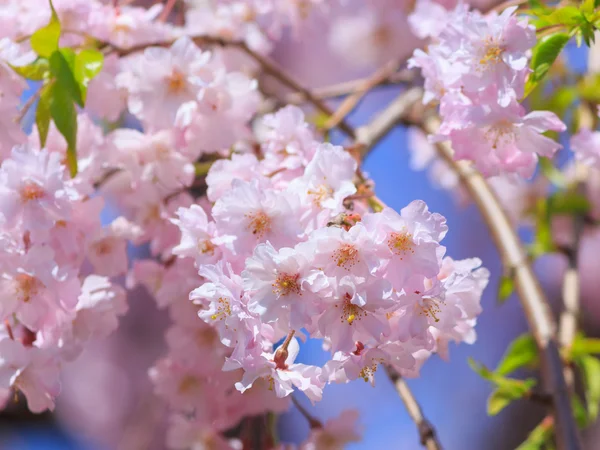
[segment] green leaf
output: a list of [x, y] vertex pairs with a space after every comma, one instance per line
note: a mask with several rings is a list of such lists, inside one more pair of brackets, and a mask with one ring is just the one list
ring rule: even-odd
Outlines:
[[590, 14], [594, 12], [595, 6], [595, 0], [583, 0], [581, 4], [580, 10], [584, 13], [586, 14]]
[[510, 344], [497, 368], [496, 367], [495, 373], [499, 375], [507, 375], [520, 368], [526, 366], [531, 365], [537, 361], [538, 355], [537, 347], [534, 340], [530, 334], [526, 333], [518, 337]]
[[582, 373], [582, 376], [585, 388], [585, 393], [588, 415], [591, 422], [595, 421], [598, 415], [600, 404], [600, 361], [594, 356], [585, 355], [580, 357], [577, 361]]
[[530, 75], [525, 88], [525, 96], [528, 96], [539, 82], [544, 78], [552, 65], [555, 61], [562, 50], [570, 39], [569, 35], [565, 33], [555, 33], [540, 41], [533, 50], [533, 55], [531, 63], [531, 67], [533, 71]]
[[72, 49], [66, 48], [53, 52], [50, 58], [50, 67], [52, 72], [55, 77], [57, 82], [79, 106], [83, 107], [84, 105], [81, 90], [79, 84], [76, 79], [74, 73], [75, 59], [75, 55]]
[[553, 423], [547, 420], [543, 420], [529, 435], [528, 438], [515, 450], [540, 450], [551, 440], [553, 433]]
[[536, 385], [536, 380], [532, 378], [524, 380], [509, 380], [513, 383], [500, 385], [490, 396], [487, 403], [487, 409], [488, 415], [496, 415], [513, 401], [521, 398], [528, 394], [532, 387]]
[[43, 149], [45, 146], [50, 125], [50, 95], [52, 95], [52, 89], [49, 87], [45, 87], [40, 95], [40, 99], [37, 106], [35, 119], [40, 141], [40, 145]]
[[498, 289], [498, 294], [497, 299], [500, 304], [504, 303], [512, 294], [514, 291], [514, 280], [512, 276], [505, 275], [500, 278]]
[[583, 355], [600, 354], [600, 338], [587, 338], [580, 334], [578, 334], [574, 340], [571, 348], [572, 358], [576, 358]]
[[547, 157], [540, 157], [539, 162], [541, 173], [551, 182], [556, 186], [561, 187], [566, 186], [567, 182], [566, 178], [562, 172], [555, 167], [551, 159]]
[[47, 76], [50, 69], [48, 60], [44, 58], [37, 58], [34, 62], [28, 65], [22, 66], [11, 66], [12, 69], [18, 74], [23, 77], [31, 80], [38, 81], [44, 80]]
[[550, 196], [548, 202], [548, 211], [550, 215], [584, 215], [588, 213], [591, 207], [587, 198], [583, 195], [572, 190], [565, 191], [559, 191]]
[[488, 400], [488, 415], [494, 415], [498, 413], [512, 401], [523, 397], [529, 393], [531, 389], [536, 384], [536, 380], [532, 378], [524, 380], [520, 380], [508, 378], [493, 372], [483, 365], [477, 363], [470, 358], [469, 363], [470, 367], [482, 377], [495, 385], [496, 389], [490, 396]]
[[69, 168], [71, 176], [74, 177], [77, 173], [77, 123], [77, 111], [70, 94], [62, 84], [56, 82], [51, 86], [50, 101], [50, 114], [58, 130], [64, 137], [67, 143], [67, 164]]
[[573, 6], [565, 6], [554, 11], [549, 15], [545, 18], [552, 24], [557, 24], [567, 25], [571, 26], [579, 24], [583, 17], [580, 10]]
[[59, 19], [51, 1], [49, 2], [52, 13], [49, 24], [38, 30], [31, 36], [30, 43], [33, 50], [40, 56], [45, 58], [49, 58], [53, 52], [57, 51], [61, 32], [61, 27]]
[[75, 56], [74, 73], [75, 78], [79, 85], [80, 90], [82, 94], [82, 98], [84, 102], [86, 97], [88, 84], [102, 69], [104, 60], [104, 57], [102, 53], [96, 50], [83, 50]]

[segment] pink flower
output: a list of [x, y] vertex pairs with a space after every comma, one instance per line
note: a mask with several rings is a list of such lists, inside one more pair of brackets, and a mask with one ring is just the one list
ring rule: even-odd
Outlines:
[[256, 182], [244, 182], [237, 180], [233, 184], [233, 188], [215, 203], [212, 213], [218, 228], [225, 234], [235, 235], [237, 237], [233, 244], [235, 252], [239, 255], [248, 255], [258, 243], [269, 241], [274, 247], [293, 246], [298, 242], [303, 232], [299, 219], [300, 202], [297, 196], [293, 193], [263, 188]]
[[243, 393], [252, 386], [255, 381], [260, 378], [266, 379], [269, 385], [269, 389], [274, 391], [278, 397], [285, 397], [289, 395], [293, 392], [295, 387], [305, 393], [312, 403], [321, 400], [324, 383], [320, 380], [321, 370], [319, 367], [300, 364], [295, 364], [294, 362], [299, 352], [299, 344], [294, 337], [290, 343], [288, 349], [288, 354], [284, 364], [279, 368], [274, 361], [275, 354], [263, 353], [258, 357], [253, 359], [251, 363], [243, 366], [245, 371], [242, 380], [235, 385], [238, 390]]
[[311, 317], [316, 311], [315, 298], [316, 293], [326, 288], [328, 284], [327, 279], [322, 271], [314, 269], [305, 255], [290, 248], [283, 248], [278, 251], [269, 243], [257, 245], [252, 257], [246, 259], [246, 267], [242, 274], [244, 281], [244, 288], [250, 296], [248, 307], [250, 311], [259, 314], [265, 322], [279, 321], [282, 327], [289, 325], [292, 329], [299, 330], [312, 321]]
[[204, 83], [204, 79], [207, 75], [206, 65], [210, 58], [210, 54], [200, 50], [188, 37], [178, 39], [169, 49], [154, 47], [147, 48], [142, 55], [134, 55], [128, 63], [129, 72], [124, 72], [119, 75], [119, 85], [125, 86], [129, 92], [128, 107], [131, 113], [138, 117], [148, 126], [155, 129], [170, 128], [174, 123], [177, 111], [182, 104], [195, 99]]
[[332, 352], [341, 351], [349, 352], [355, 349], [355, 343], [359, 341], [366, 345], [378, 345], [381, 335], [388, 329], [386, 313], [397, 308], [398, 304], [391, 295], [391, 286], [387, 281], [380, 279], [370, 282], [346, 276], [337, 281], [330, 296], [324, 296], [320, 305], [325, 311], [318, 317], [317, 324], [320, 335], [330, 341]]
[[205, 212], [201, 206], [195, 204], [187, 208], [178, 208], [177, 213], [179, 219], [172, 219], [172, 222], [180, 228], [181, 232], [181, 243], [173, 249], [173, 254], [182, 257], [189, 257], [194, 258], [197, 266], [200, 267], [205, 264], [213, 264], [222, 258], [224, 246], [228, 245], [236, 238], [233, 236], [219, 236], [216, 226], [214, 222], [209, 222]]
[[258, 180], [259, 184], [267, 186], [269, 182], [264, 178], [260, 172], [259, 162], [255, 155], [251, 154], [240, 154], [234, 153], [230, 159], [219, 159], [212, 164], [206, 178], [207, 187], [207, 196], [210, 201], [214, 202], [224, 195], [227, 191], [231, 189], [233, 181], [237, 179], [249, 182], [253, 180]]
[[224, 438], [220, 432], [211, 428], [209, 424], [203, 421], [191, 419], [177, 415], [172, 417], [171, 423], [167, 432], [167, 444], [168, 448], [176, 450], [199, 449], [224, 450], [243, 450], [243, 443], [237, 439], [230, 439]]
[[64, 167], [60, 161], [60, 156], [54, 153], [50, 154], [45, 150], [38, 151], [28, 147], [13, 148], [12, 158], [3, 161], [0, 170], [0, 211], [9, 226], [13, 225], [22, 219], [24, 229], [32, 231], [46, 231], [58, 220], [68, 219], [71, 211], [71, 201], [77, 198], [77, 193], [64, 182]]
[[446, 219], [437, 213], [431, 213], [423, 201], [414, 201], [402, 209], [400, 214], [389, 208], [385, 208], [381, 213], [363, 215], [363, 224], [372, 235], [372, 239], [377, 247], [377, 254], [380, 258], [389, 261], [385, 269], [386, 276], [397, 289], [401, 289], [404, 282], [414, 275], [420, 275], [428, 277], [435, 277], [439, 270], [441, 258], [445, 252], [445, 248], [439, 244], [447, 232]]
[[444, 121], [440, 129], [438, 139], [449, 138], [455, 151], [455, 159], [471, 159], [480, 171], [487, 176], [515, 172], [524, 177], [530, 177], [535, 169], [538, 155], [551, 157], [562, 146], [541, 133], [551, 130], [561, 132], [567, 128], [554, 113], [545, 111], [535, 111], [526, 115], [524, 108], [514, 100], [506, 107], [482, 99], [480, 104], [472, 104], [467, 101], [461, 104], [449, 103], [442, 107]]

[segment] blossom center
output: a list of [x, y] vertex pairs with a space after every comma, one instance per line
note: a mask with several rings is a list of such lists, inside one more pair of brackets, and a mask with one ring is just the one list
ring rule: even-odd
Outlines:
[[207, 239], [203, 240], [199, 240], [198, 243], [197, 247], [199, 251], [203, 254], [205, 254], [209, 253], [210, 255], [214, 255], [214, 254], [216, 247], [212, 242], [211, 240]]
[[313, 203], [317, 206], [322, 206], [322, 202], [332, 197], [333, 193], [334, 192], [332, 188], [324, 184], [321, 184], [314, 189], [310, 189], [306, 192], [313, 198]]
[[403, 232], [402, 233], [392, 232], [388, 239], [388, 246], [393, 253], [401, 257], [401, 261], [405, 255], [410, 252], [410, 253], [414, 254], [412, 234]]
[[440, 320], [438, 316], [442, 311], [442, 306], [445, 304], [443, 300], [432, 297], [426, 297], [428, 298], [423, 298], [422, 303], [417, 303], [416, 307], [420, 310], [419, 313], [420, 315], [424, 315], [437, 322]]
[[357, 249], [351, 244], [342, 244], [338, 249], [333, 252], [332, 257], [336, 263], [337, 266], [348, 270], [356, 264], [359, 260], [359, 253]]
[[486, 68], [490, 66], [490, 65], [494, 65], [502, 61], [502, 55], [505, 49], [498, 43], [496, 39], [491, 37], [487, 37], [484, 41], [483, 54], [479, 62], [480, 66]]
[[211, 317], [212, 320], [224, 320], [226, 317], [231, 316], [231, 305], [228, 299], [222, 297], [218, 299], [217, 306], [217, 311]]
[[250, 214], [246, 214], [246, 216], [249, 220], [247, 227], [252, 233], [254, 235], [260, 238], [262, 238], [265, 234], [271, 230], [271, 219], [265, 212], [262, 211]]
[[367, 365], [363, 367], [359, 374], [359, 377], [363, 379], [365, 382], [369, 382], [374, 376], [375, 373], [377, 369], [378, 363], [377, 364], [376, 362], [371, 365]]
[[110, 239], [103, 239], [99, 241], [95, 243], [94, 243], [92, 247], [96, 254], [102, 256], [103, 256], [107, 255], [111, 253], [113, 249], [112, 243], [111, 243]]
[[45, 196], [45, 192], [43, 188], [39, 185], [35, 183], [31, 182], [27, 182], [21, 189], [20, 193], [22, 201], [25, 202], [39, 200]]
[[[366, 312], [359, 306], [351, 303], [352, 296], [347, 292], [344, 297], [344, 301], [342, 305], [342, 309], [340, 317], [340, 322], [342, 323], [346, 322], [349, 326], [353, 324], [355, 320], [361, 320], [362, 317], [366, 316]], [[335, 306], [338, 307], [337, 303]]]
[[301, 289], [299, 281], [299, 274], [295, 274], [279, 273], [274, 283], [272, 284], [273, 288], [273, 292], [279, 296], [286, 296], [292, 293], [292, 294], [301, 295]]
[[512, 123], [506, 120], [503, 120], [498, 122], [492, 126], [486, 131], [484, 135], [486, 139], [491, 145], [494, 150], [499, 146], [501, 146], [513, 142], [514, 138], [514, 128]]
[[183, 92], [186, 88], [186, 78], [184, 74], [180, 71], [174, 68], [172, 72], [167, 78], [167, 88], [169, 92], [173, 94]]
[[33, 296], [37, 295], [40, 289], [43, 285], [38, 279], [30, 275], [20, 273], [15, 278], [17, 285], [16, 291], [18, 298], [22, 301], [26, 303], [30, 301]]

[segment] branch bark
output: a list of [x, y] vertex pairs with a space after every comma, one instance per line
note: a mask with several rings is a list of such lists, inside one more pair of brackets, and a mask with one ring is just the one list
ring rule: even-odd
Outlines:
[[[552, 397], [558, 447], [562, 450], [580, 450], [581, 446], [578, 429], [573, 416], [568, 388], [563, 371], [564, 367], [560, 356], [556, 339], [556, 325], [544, 294], [528, 260], [527, 255], [517, 234], [495, 194], [481, 174], [465, 161], [455, 161], [451, 147], [445, 143], [437, 144], [438, 154], [457, 173], [476, 204], [489, 228], [504, 265], [514, 272], [515, 287], [518, 294], [531, 330], [540, 352], [541, 376]], [[440, 122], [435, 118], [429, 117], [420, 125], [427, 134], [436, 133]]]
[[398, 394], [402, 400], [412, 420], [416, 424], [419, 434], [421, 444], [428, 450], [441, 450], [442, 446], [437, 439], [437, 435], [433, 426], [425, 417], [419, 404], [406, 383], [399, 373], [391, 366], [385, 365], [384, 367], [387, 374], [393, 383]]

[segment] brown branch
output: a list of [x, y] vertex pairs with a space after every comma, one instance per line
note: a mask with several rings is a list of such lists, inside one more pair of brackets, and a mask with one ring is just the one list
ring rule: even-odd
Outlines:
[[408, 386], [399, 373], [391, 366], [385, 365], [384, 368], [388, 376], [393, 383], [398, 394], [402, 400], [412, 420], [416, 425], [418, 430], [421, 444], [429, 450], [439, 450], [443, 449], [437, 438], [435, 430], [431, 423], [425, 418], [421, 408]]
[[[505, 267], [509, 268], [514, 272], [515, 288], [518, 293], [533, 336], [539, 349], [541, 365], [541, 375], [548, 391], [552, 395], [558, 447], [562, 450], [581, 450], [579, 434], [572, 411], [568, 387], [563, 372], [563, 363], [560, 356], [556, 339], [556, 325], [544, 294], [530, 264], [524, 248], [507, 215], [497, 197], [483, 176], [466, 161], [454, 161], [453, 152], [447, 142], [436, 145], [440, 157], [456, 172], [473, 199], [487, 224]], [[439, 125], [438, 119], [429, 116], [421, 123], [416, 123], [428, 134], [436, 133]]]
[[344, 120], [347, 115], [351, 113], [364, 97], [375, 87], [381, 84], [400, 69], [404, 61], [398, 60], [393, 60], [384, 65], [371, 76], [361, 81], [356, 87], [352, 94], [347, 96], [332, 116], [328, 120], [324, 127], [328, 130], [337, 127], [340, 122]]
[[356, 133], [358, 148], [361, 158], [364, 158], [372, 148], [398, 124], [412, 107], [416, 103], [421, 100], [423, 92], [422, 88], [414, 87], [405, 91], [394, 100], [367, 125], [359, 128]]
[[[356, 92], [367, 82], [372, 78], [368, 77], [326, 86], [314, 88], [311, 90], [313, 97], [320, 99], [332, 99], [350, 95]], [[414, 70], [405, 69], [389, 75], [388, 77], [373, 85], [372, 88], [384, 86], [396, 85], [413, 81], [417, 75]], [[298, 92], [295, 92], [287, 95], [284, 99], [286, 104], [293, 104], [298, 105], [306, 102], [304, 95]]]
[[[564, 307], [560, 316], [558, 337], [560, 345], [564, 349], [570, 349], [575, 338], [579, 313], [580, 301], [580, 280], [578, 268], [578, 261], [580, 242], [585, 224], [585, 214], [577, 214], [572, 219], [572, 232], [570, 245], [566, 250], [568, 262], [568, 266], [564, 275], [562, 289], [563, 303]], [[588, 174], [587, 167], [582, 164], [577, 163], [575, 167], [575, 175], [576, 189], [579, 194], [585, 194], [586, 189], [585, 184]], [[574, 374], [572, 368], [567, 364], [564, 369], [565, 378], [569, 389], [573, 389], [574, 379]]]
[[35, 103], [40, 97], [42, 88], [41, 88], [33, 94], [23, 105], [19, 112], [19, 113], [15, 119], [15, 122], [20, 123]]

